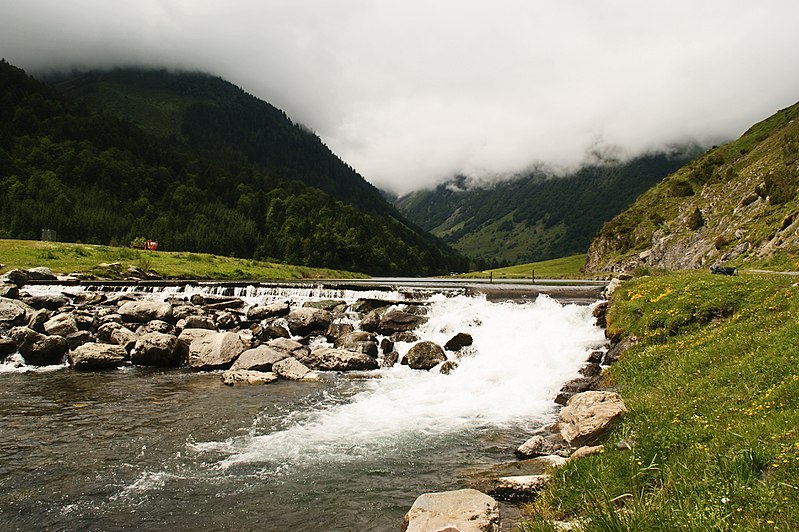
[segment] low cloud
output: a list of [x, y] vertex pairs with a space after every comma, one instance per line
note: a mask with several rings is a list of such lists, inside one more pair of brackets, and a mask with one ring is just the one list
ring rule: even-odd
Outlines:
[[315, 130], [334, 151], [376, 185], [396, 193], [430, 187], [458, 173], [485, 179], [510, 175], [542, 163], [557, 168], [574, 168], [593, 150], [607, 150], [626, 157], [684, 142], [714, 143], [739, 136], [749, 125], [799, 100], [799, 74], [792, 51], [799, 49], [799, 3], [792, 1], [749, 2], [724, 0], [677, 1], [655, 4], [625, 0], [561, 2], [509, 0], [491, 3], [474, 0], [424, 1], [353, 0], [253, 1], [140, 0], [133, 2], [26, 0], [0, 0], [0, 55], [31, 72], [134, 65], [203, 70], [225, 78], [286, 111], [295, 120]]

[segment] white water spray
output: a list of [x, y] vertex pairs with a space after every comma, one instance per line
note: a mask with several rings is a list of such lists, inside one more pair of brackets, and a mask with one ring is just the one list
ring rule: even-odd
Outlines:
[[[589, 307], [561, 304], [545, 296], [530, 304], [492, 303], [480, 298], [434, 298], [428, 323], [417, 332], [424, 339], [443, 344], [457, 332], [468, 332], [474, 337], [473, 354], [458, 361], [459, 367], [449, 375], [439, 374], [435, 368], [427, 373], [399, 366], [379, 372], [382, 378], [364, 382], [365, 389], [343, 404], [319, 404], [314, 411], [301, 414], [290, 427], [264, 434], [253, 433], [219, 442], [203, 442], [190, 444], [197, 451], [222, 452], [228, 455], [220, 464], [223, 468], [242, 463], [279, 462], [305, 463], [323, 461], [348, 461], [405, 448], [430, 446], [437, 438], [461, 437], [478, 430], [518, 426], [530, 429], [550, 421], [554, 410], [553, 399], [563, 382], [575, 376], [590, 350], [604, 340], [601, 329], [594, 326]], [[397, 345], [402, 356], [411, 344]]]

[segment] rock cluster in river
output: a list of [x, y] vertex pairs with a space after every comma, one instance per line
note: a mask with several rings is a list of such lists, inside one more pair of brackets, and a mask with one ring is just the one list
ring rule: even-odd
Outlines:
[[[200, 371], [225, 370], [221, 380], [226, 384], [263, 384], [279, 378], [294, 380], [319, 380], [318, 371], [360, 371], [392, 366], [401, 358], [395, 349], [396, 342], [415, 342], [403, 360], [410, 368], [428, 370], [440, 365], [444, 374], [458, 366], [454, 360], [449, 361], [444, 349], [431, 341], [419, 342], [414, 330], [427, 321], [425, 304], [362, 298], [351, 305], [339, 300], [308, 301], [301, 306], [278, 302], [249, 306], [244, 300], [235, 296], [194, 294], [190, 296], [155, 299], [150, 295], [93, 292], [32, 295], [23, 289], [30, 278], [55, 279], [39, 269], [24, 271], [12, 270], [0, 279], [0, 356], [18, 352], [28, 365], [60, 364], [65, 358], [73, 368], [82, 370], [105, 369], [130, 364], [142, 366], [185, 367]], [[471, 344], [471, 336], [460, 332], [447, 345], [448, 350], [455, 351]]]

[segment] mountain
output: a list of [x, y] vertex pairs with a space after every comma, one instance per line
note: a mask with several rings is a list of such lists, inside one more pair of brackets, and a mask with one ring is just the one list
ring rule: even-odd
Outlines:
[[[433, 237], [407, 223], [367, 182], [329, 151], [316, 136], [291, 122], [283, 113], [219, 79], [199, 74], [171, 74], [161, 71], [114, 71], [114, 91], [99, 90], [93, 80], [106, 79], [99, 73], [62, 79], [58, 85], [67, 95], [28, 76], [25, 72], [3, 61], [0, 65], [0, 237], [37, 238], [44, 227], [56, 230], [62, 239], [104, 244], [128, 242], [139, 236], [158, 240], [162, 249], [206, 252], [384, 274], [427, 275], [464, 267], [462, 258]], [[138, 77], [147, 81], [143, 86], [132, 83], [126, 93], [120, 80]], [[69, 94], [83, 94], [79, 104]]]
[[668, 177], [643, 194], [627, 209], [604, 225], [590, 245], [586, 270], [622, 271], [638, 268], [696, 269], [718, 264], [734, 266], [757, 264], [796, 270], [799, 257], [799, 122], [799, 102], [753, 126], [738, 139], [725, 145], [714, 148]]
[[670, 154], [651, 154], [623, 163], [611, 161], [601, 164], [586, 166], [568, 176], [554, 177], [541, 171], [488, 186], [474, 186], [462, 176], [438, 186], [433, 190], [413, 192], [396, 200], [395, 205], [404, 215], [423, 228], [438, 236], [461, 252], [487, 263], [520, 263], [543, 260], [585, 252], [593, 236], [605, 222], [625, 208], [641, 193], [689, 160], [697, 148], [686, 148]]

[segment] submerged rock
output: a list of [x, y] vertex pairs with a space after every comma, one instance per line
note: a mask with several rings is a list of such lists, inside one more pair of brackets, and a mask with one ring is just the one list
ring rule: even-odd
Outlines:
[[423, 494], [417, 498], [410, 510], [406, 513], [402, 526], [402, 532], [444, 532], [499, 532], [501, 528], [501, 521], [499, 505], [495, 499], [479, 491], [472, 489], [463, 489], [454, 491]]

